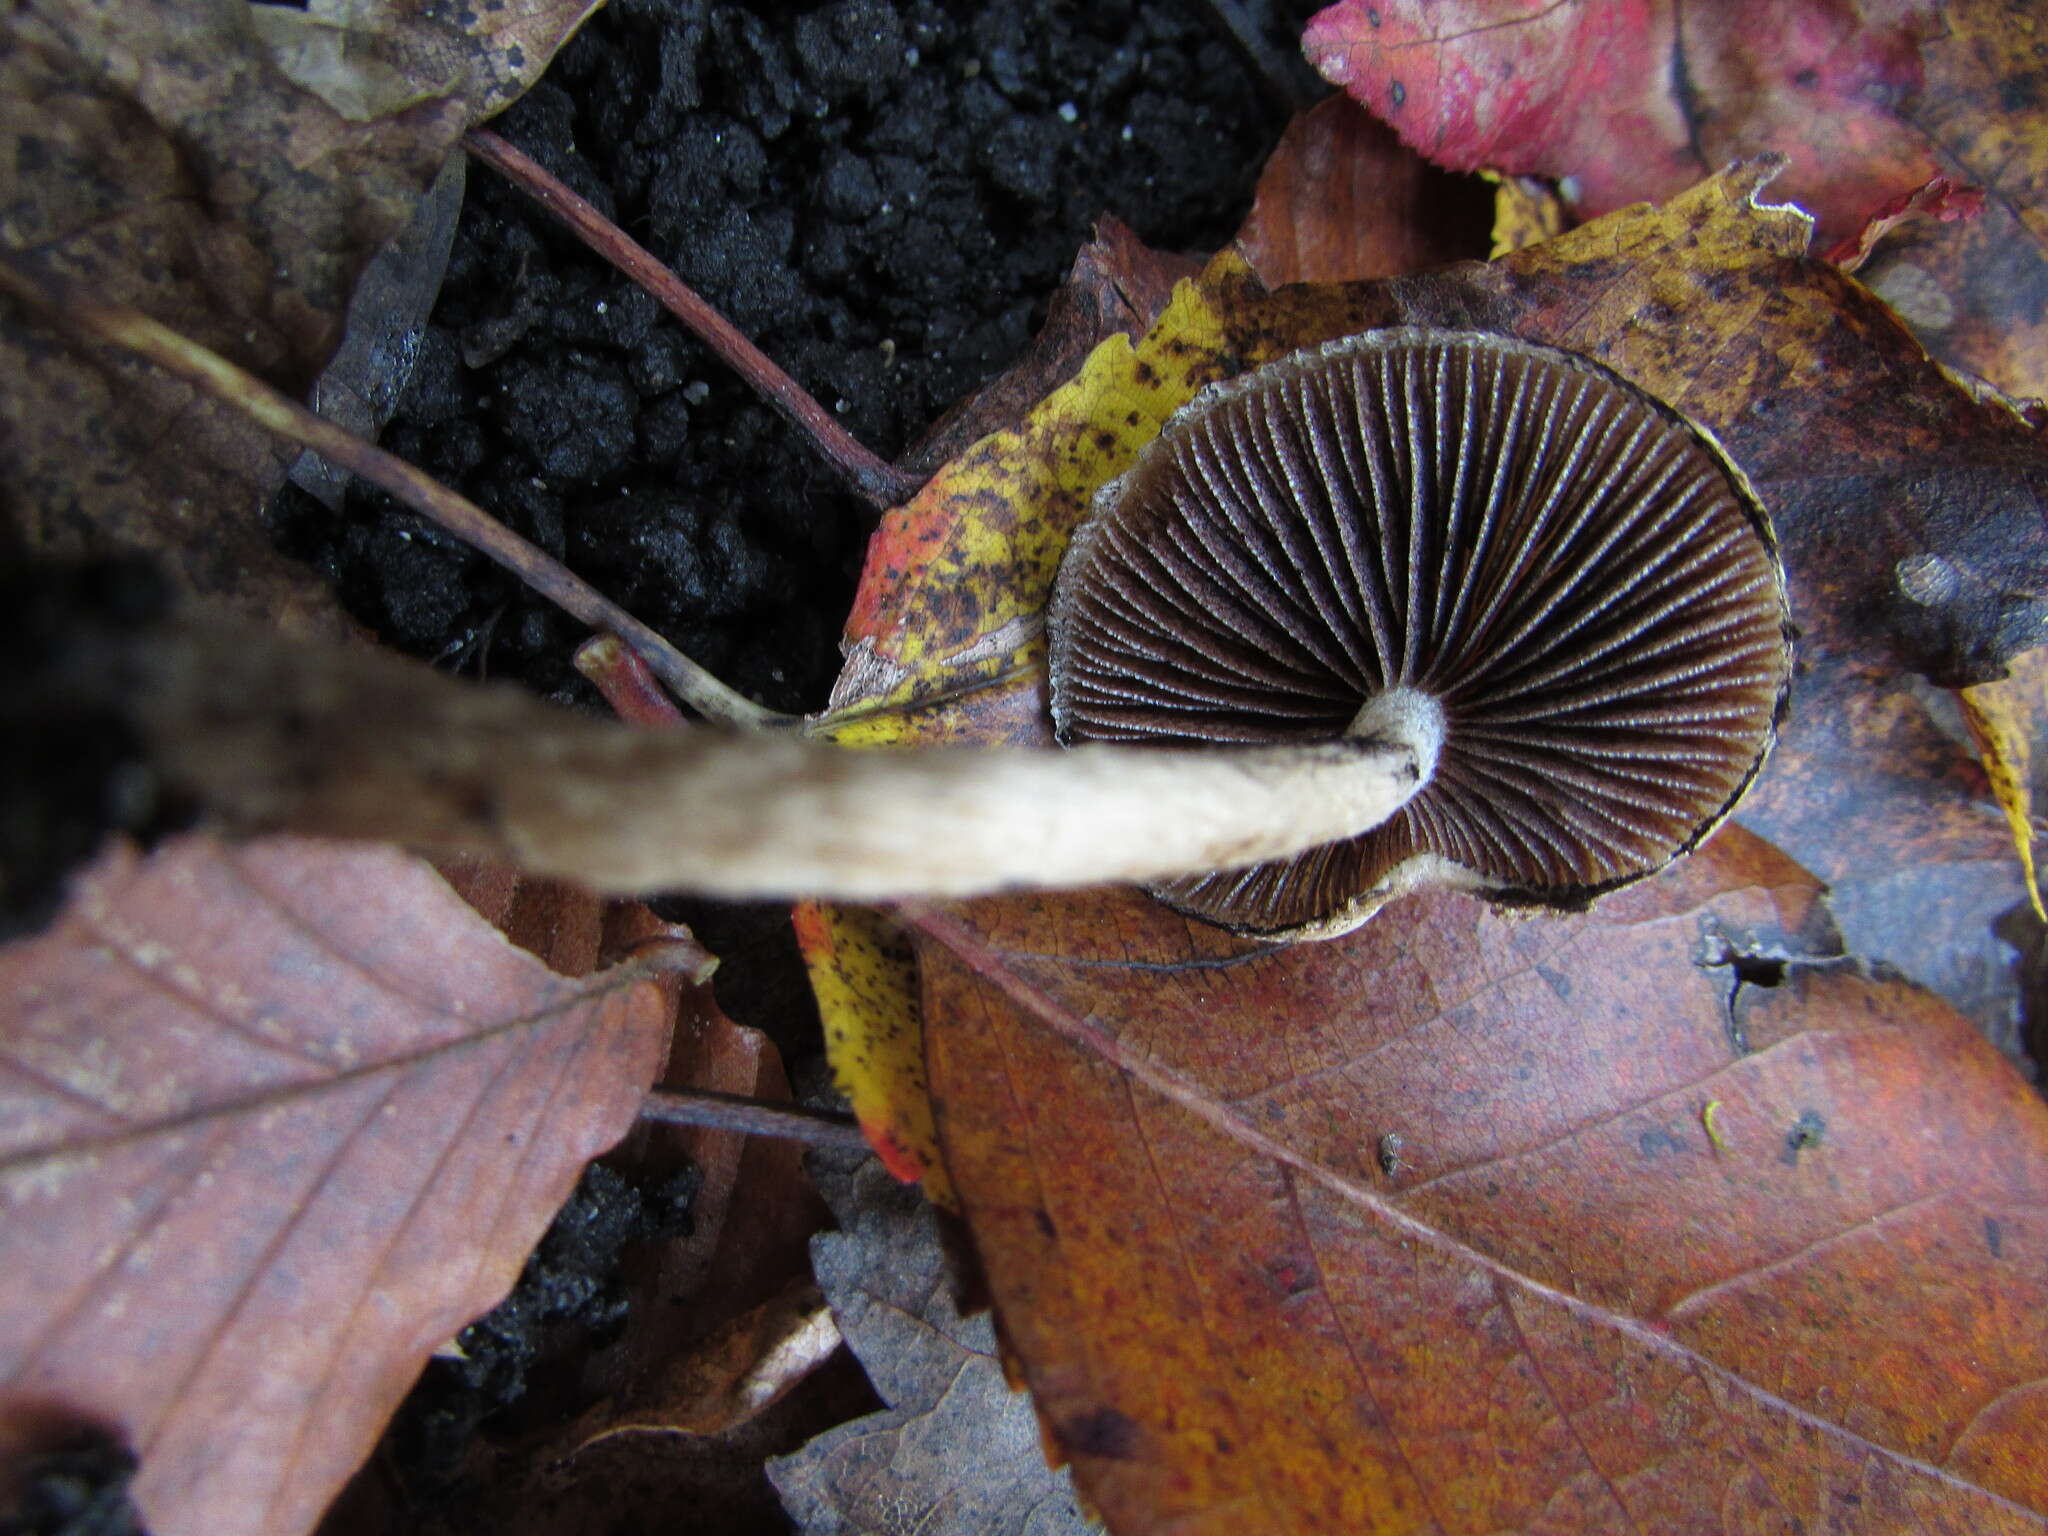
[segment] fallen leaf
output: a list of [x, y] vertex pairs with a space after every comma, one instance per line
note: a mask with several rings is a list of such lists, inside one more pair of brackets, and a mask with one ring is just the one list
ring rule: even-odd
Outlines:
[[421, 101], [452, 96], [465, 103], [471, 123], [494, 115], [515, 101], [545, 68], [550, 58], [600, 5], [602, 0], [504, 0], [474, 10], [448, 10], [407, 0], [310, 0], [304, 5], [252, 4], [252, 20], [280, 66], [296, 83], [315, 92], [352, 122], [393, 115]]
[[575, 1443], [566, 1460], [572, 1460], [600, 1444], [621, 1436], [715, 1436], [726, 1432], [760, 1414], [834, 1353], [843, 1340], [816, 1287], [806, 1281], [796, 1283], [728, 1322], [662, 1373], [658, 1391], [628, 1405], [608, 1405], [578, 1421], [569, 1434]]
[[427, 866], [393, 851], [275, 840], [231, 851], [193, 838], [142, 859], [117, 851], [84, 877], [53, 931], [0, 951], [0, 1087], [7, 1104], [0, 1176], [0, 1268], [13, 1277], [0, 1316], [0, 1467], [18, 1472], [20, 1458], [83, 1423], [108, 1427], [140, 1455], [134, 1498], [159, 1534], [305, 1531], [369, 1449], [430, 1351], [502, 1295], [584, 1164], [629, 1126], [668, 1034], [659, 992], [627, 974], [570, 983], [499, 938]]
[[1553, 188], [1535, 177], [1497, 176], [1491, 257], [1498, 257], [1560, 236], [1572, 223], [1564, 203]]
[[[1700, 858], [1585, 918], [1519, 919], [1450, 896], [1396, 905], [1351, 939], [1273, 952], [1226, 938], [1128, 892], [1025, 899], [918, 916], [925, 1042], [943, 1147], [1003, 1320], [1056, 1440], [1116, 1529], [1299, 1529], [1688, 1528], [1718, 1509], [1736, 1530], [1843, 1515], [1861, 1498], [1865, 1529], [1897, 1529], [1908, 1504], [1955, 1529], [2039, 1529], [2044, 1492], [2027, 1453], [2043, 1344], [2027, 1323], [2048, 1271], [2027, 1207], [2043, 1178], [2041, 1106], [1940, 1001], [1841, 962], [1811, 876], [1735, 831]], [[1491, 263], [1387, 281], [1269, 290], [1225, 256], [1133, 346], [1113, 340], [1019, 427], [983, 440], [883, 523], [864, 575], [841, 704], [820, 728], [850, 741], [1047, 741], [1039, 618], [1057, 558], [1093, 492], [1202, 384], [1327, 337], [1398, 323], [1497, 330], [1591, 355], [1706, 424], [1748, 473], [1777, 520], [1803, 639], [1790, 728], [1754, 799], [1849, 870], [1937, 884], [1950, 868], [2013, 870], [1968, 751], [1916, 704], [1907, 737], [1934, 752], [1847, 754], [1845, 743], [1894, 748], [1900, 697], [1996, 672], [2042, 632], [2041, 442], [2019, 412], [1944, 375], [1889, 310], [1808, 248], [1810, 220], [1755, 198], [1769, 164], [1740, 167], [1658, 207], [1632, 208]]]
[[[349, 294], [371, 254], [402, 226], [466, 126], [533, 75], [589, 7], [583, 0], [462, 11], [467, 20], [385, 5], [358, 14], [437, 34], [451, 50], [498, 63], [431, 76], [402, 110], [354, 122], [279, 71], [246, 6], [95, 5], [52, 0], [8, 13], [0, 56], [0, 196], [9, 211], [0, 238], [10, 256], [132, 305], [296, 394], [311, 384], [338, 340]], [[9, 301], [0, 315], [0, 407], [10, 526], [27, 549], [70, 559], [138, 548], [161, 552], [182, 586], [293, 630], [341, 634], [349, 629], [321, 578], [275, 552], [259, 510], [282, 479], [290, 458], [259, 426], [129, 359], [56, 339]]]
[[[649, 1124], [641, 1129], [630, 1151], [641, 1169], [689, 1161], [703, 1176], [692, 1208], [694, 1231], [655, 1255], [646, 1300], [617, 1350], [628, 1371], [623, 1386], [807, 1272], [807, 1240], [825, 1221], [825, 1210], [804, 1171], [802, 1143], [707, 1128]], [[737, 1025], [719, 1009], [708, 987], [698, 987], [683, 1001], [661, 1085], [787, 1102], [793, 1096], [780, 1054], [762, 1031]]]
[[1582, 213], [1595, 216], [1644, 198], [1665, 199], [1732, 160], [1774, 150], [1794, 158], [1784, 193], [1819, 216], [1828, 241], [1854, 233], [1879, 204], [1940, 174], [1925, 136], [1898, 113], [1922, 85], [1921, 45], [1940, 34], [1939, 6], [1924, 0], [1898, 5], [1779, 3], [1749, 0], [1690, 13], [1668, 0], [1618, 7], [1480, 0], [1428, 5], [1342, 0], [1311, 19], [1302, 46], [1317, 70], [1397, 129], [1404, 141], [1441, 165], [1573, 178]]
[[1752, 0], [1690, 10], [1665, 0], [1614, 7], [1505, 1], [1341, 0], [1310, 21], [1303, 48], [1321, 71], [1398, 130], [1403, 141], [1442, 166], [1566, 177], [1581, 215], [1594, 216], [1638, 200], [1666, 198], [1733, 159], [1780, 151], [1792, 158], [1780, 194], [1817, 214], [1823, 244], [1854, 243], [1889, 204], [1940, 178], [1988, 192], [1982, 215], [1959, 223], [1915, 222], [1878, 252], [1864, 276], [1906, 315], [1937, 355], [2017, 395], [2048, 396], [2048, 94], [2041, 89], [2041, 41], [2033, 9], [2001, 0], [1906, 0], [1902, 3]]
[[1100, 1529], [1077, 1508], [1068, 1475], [1048, 1470], [1030, 1402], [1007, 1385], [987, 1314], [964, 1319], [955, 1308], [933, 1211], [914, 1192], [896, 1185], [879, 1165], [867, 1159], [849, 1168], [813, 1160], [842, 1230], [813, 1239], [813, 1265], [840, 1327], [889, 1409], [832, 1429], [792, 1454], [769, 1463], [769, 1475], [804, 1536], [891, 1536], [913, 1530], [921, 1536], [1077, 1536]]
[[1247, 261], [1270, 288], [1293, 282], [1336, 282], [1397, 275], [1484, 254], [1492, 211], [1486, 187], [1475, 179], [1444, 174], [1400, 142], [1394, 131], [1348, 98], [1335, 95], [1292, 121], [1261, 174], [1252, 209], [1236, 238]]
[[867, 1139], [891, 1174], [908, 1183], [924, 1182], [927, 1195], [940, 1205], [952, 1204], [930, 1112], [917, 991], [916, 965], [907, 936], [887, 917], [870, 909], [805, 901], [794, 907], [795, 931], [818, 1006], [837, 1086], [847, 1099]]
[[1823, 258], [1851, 273], [1864, 266], [1881, 240], [1915, 220], [1929, 218], [1942, 222], [1978, 217], [1984, 210], [1985, 198], [1980, 188], [1960, 186], [1950, 177], [1937, 177], [1922, 186], [1888, 201], [1869, 216], [1860, 232], [1824, 252]]
[[1114, 1531], [1648, 1530], [2038, 1531], [2048, 1527], [2048, 1466], [2039, 1457], [2048, 1296], [2048, 1110], [1964, 1021], [1930, 995], [1842, 960], [1813, 880], [1753, 837], [1731, 830], [1681, 866], [1585, 915], [1525, 917], [1441, 893], [1400, 902], [1344, 940], [1275, 950], [1228, 938], [1131, 893], [995, 901], [917, 915], [934, 1090], [946, 1155], [1003, 1321], [1054, 1440]]
[[[451, 154], [405, 225], [371, 259], [349, 300], [343, 337], [317, 379], [308, 400], [314, 410], [357, 435], [374, 440], [390, 420], [413, 375], [429, 316], [439, 294], [467, 186], [467, 156]], [[308, 450], [291, 465], [290, 480], [339, 514], [351, 474]]]
[[2033, 848], [2034, 839], [2032, 742], [2048, 734], [2048, 651], [2036, 650], [2016, 660], [2007, 679], [1962, 690], [1958, 697], [1970, 735], [2014, 842], [2032, 910], [2044, 924], [2048, 924], [2037, 879]]

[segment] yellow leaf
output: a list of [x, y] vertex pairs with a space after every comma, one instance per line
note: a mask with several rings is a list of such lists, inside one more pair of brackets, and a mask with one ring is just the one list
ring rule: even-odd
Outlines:
[[2033, 822], [2031, 800], [2031, 741], [2048, 708], [2048, 647], [2016, 657], [2006, 680], [1960, 689], [1958, 696], [1967, 724], [1995, 798], [2011, 830], [2033, 910], [2042, 921], [2048, 921], [2038, 883], [2033, 851]]

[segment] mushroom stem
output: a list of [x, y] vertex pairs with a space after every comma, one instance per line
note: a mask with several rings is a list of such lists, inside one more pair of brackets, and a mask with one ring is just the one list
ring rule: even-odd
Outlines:
[[1403, 685], [1370, 698], [1357, 713], [1345, 735], [1362, 740], [1409, 744], [1414, 751], [1420, 788], [1433, 778], [1445, 737], [1446, 719], [1441, 703], [1431, 695]]
[[1424, 782], [1423, 763], [1435, 755], [1428, 710], [1387, 710], [1369, 735], [1296, 747], [853, 750], [807, 739], [704, 728], [644, 731], [554, 708], [507, 687], [463, 685], [387, 655], [326, 651], [231, 626], [176, 620], [63, 648], [65, 675], [36, 680], [66, 709], [112, 706], [142, 741], [160, 802], [194, 801], [224, 830], [374, 838], [501, 859], [622, 894], [686, 888], [732, 897], [806, 894], [859, 901], [1152, 879], [1273, 859], [1369, 829], [1397, 812]]
[[1091, 746], [1066, 752], [994, 749], [859, 751], [785, 738], [763, 741], [711, 730], [656, 737], [588, 727], [494, 757], [493, 831], [520, 865], [629, 893], [684, 887], [734, 897], [806, 894], [849, 900], [966, 896], [1004, 889], [1140, 881], [1259, 862], [1359, 834], [1397, 812], [1422, 784], [1413, 744], [1381, 740], [1280, 747], [1193, 749]]

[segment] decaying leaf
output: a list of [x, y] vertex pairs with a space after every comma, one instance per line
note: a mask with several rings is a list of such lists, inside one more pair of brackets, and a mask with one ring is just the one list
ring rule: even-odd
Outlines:
[[890, 1172], [906, 1182], [924, 1182], [928, 1196], [943, 1206], [951, 1203], [931, 1116], [925, 1077], [915, 961], [907, 937], [889, 918], [870, 909], [806, 901], [796, 904], [794, 926], [819, 1009], [835, 1076], [869, 1142]]
[[133, 1493], [159, 1535], [304, 1531], [363, 1457], [430, 1352], [503, 1294], [585, 1162], [625, 1131], [660, 1060], [669, 1021], [657, 988], [626, 973], [568, 982], [494, 933], [426, 866], [395, 852], [276, 840], [231, 851], [193, 838], [144, 859], [117, 851], [87, 874], [53, 931], [0, 951], [0, 1269], [11, 1277], [0, 1304], [0, 1480], [19, 1471], [21, 1457], [92, 1424], [112, 1432], [141, 1458]]
[[471, 122], [494, 115], [516, 100], [539, 74], [553, 54], [597, 7], [601, 0], [509, 0], [456, 10], [418, 4], [416, 0], [310, 0], [304, 5], [252, 4], [252, 21], [286, 74], [353, 122], [391, 115], [429, 99], [455, 97], [464, 102]]
[[2044, 909], [2034, 859], [2033, 743], [2048, 736], [2048, 650], [2036, 650], [2016, 659], [2006, 679], [1962, 690], [1958, 700], [1994, 797], [2004, 815], [2015, 844], [2032, 909], [2041, 922], [2048, 925], [2048, 909]]
[[1319, 71], [1396, 128], [1404, 141], [1441, 165], [1573, 178], [1582, 212], [1594, 216], [1642, 199], [1668, 198], [1730, 160], [1776, 150], [1795, 159], [1785, 193], [1818, 215], [1829, 240], [1850, 234], [1887, 199], [1938, 174], [1926, 137], [1896, 114], [1922, 84], [1921, 46], [1940, 31], [1936, 4], [1740, 3], [1690, 11], [1668, 0], [1625, 8], [1477, 0], [1431, 5], [1343, 0], [1312, 19], [1302, 46]]
[[[626, 1151], [641, 1169], [680, 1166], [685, 1160], [703, 1175], [692, 1206], [694, 1230], [653, 1256], [641, 1283], [642, 1304], [602, 1370], [624, 1395], [633, 1393], [716, 1330], [806, 1273], [808, 1239], [825, 1223], [826, 1212], [803, 1169], [801, 1143], [702, 1127], [648, 1125], [639, 1131]], [[736, 1025], [718, 1006], [709, 989], [700, 986], [683, 999], [661, 1086], [787, 1102], [792, 1094], [780, 1053], [761, 1031]]]
[[1444, 174], [1400, 142], [1393, 131], [1346, 97], [1334, 96], [1294, 120], [1262, 171], [1252, 210], [1236, 238], [1243, 254], [1268, 287], [1294, 282], [1329, 282], [1397, 275], [1485, 254], [1491, 200], [1482, 181]]
[[[437, 75], [400, 109], [353, 120], [279, 70], [246, 5], [217, 0], [172, 6], [46, 0], [7, 15], [0, 58], [0, 201], [7, 209], [0, 239], [9, 255], [146, 312], [295, 393], [310, 385], [337, 340], [347, 299], [366, 261], [401, 226], [466, 126], [529, 80], [589, 7], [586, 0], [467, 10], [453, 20], [379, 5], [394, 38], [430, 30], [457, 55], [496, 63]], [[0, 317], [0, 398], [8, 520], [27, 548], [65, 557], [139, 548], [162, 552], [185, 587], [292, 629], [338, 633], [345, 627], [321, 579], [276, 555], [258, 512], [286, 470], [286, 455], [255, 425], [112, 352], [82, 355], [9, 302]]]
[[1499, 0], [1340, 0], [1310, 22], [1303, 47], [1322, 72], [1400, 132], [1403, 141], [1442, 166], [1566, 177], [1582, 215], [1597, 215], [1638, 200], [1666, 198], [1733, 159], [1775, 151], [1791, 157], [1780, 194], [1817, 214], [1824, 247], [1854, 241], [1889, 205], [1940, 178], [1989, 192], [1981, 216], [1953, 224], [1918, 219], [1884, 249], [1864, 275], [1911, 320], [1936, 354], [2018, 395], [2048, 395], [2048, 97], [2042, 92], [2040, 20], [2031, 7], [1994, 0], [1910, 0], [1901, 4], [1763, 0], [1690, 8], [1666, 1], [1623, 7]]
[[813, 1166], [843, 1230], [813, 1239], [813, 1264], [842, 1331], [887, 1405], [887, 1411], [837, 1427], [770, 1465], [769, 1474], [804, 1536], [1078, 1536], [1100, 1529], [1078, 1511], [1068, 1474], [1048, 1470], [1031, 1404], [1006, 1384], [987, 1314], [963, 1319], [955, 1308], [933, 1213], [914, 1192], [895, 1185], [879, 1166], [868, 1159], [846, 1168], [814, 1157]]
[[[1013, 1344], [1055, 1438], [1116, 1530], [1184, 1529], [1687, 1528], [1717, 1511], [1734, 1530], [1850, 1519], [1852, 1529], [2040, 1530], [2048, 1495], [2024, 1447], [2038, 1427], [2042, 1335], [2026, 1323], [2048, 1278], [2048, 1246], [2019, 1239], [2047, 1168], [2048, 1124], [2020, 1081], [1938, 1000], [1845, 963], [1810, 877], [1755, 840], [1730, 832], [1708, 854], [1586, 917], [1522, 920], [1452, 897], [1408, 902], [1335, 945], [1259, 950], [1128, 894], [1025, 899], [915, 916], [941, 1143]], [[2020, 413], [1945, 376], [1882, 303], [1808, 250], [1810, 220], [1756, 199], [1767, 164], [1740, 167], [1656, 208], [1631, 208], [1491, 263], [1389, 281], [1271, 290], [1222, 257], [1131, 347], [1112, 340], [1019, 427], [984, 440], [883, 523], [866, 571], [833, 733], [850, 740], [1046, 740], [1039, 617], [1057, 558], [1091, 494], [1200, 385], [1327, 337], [1394, 323], [1494, 329], [1590, 355], [1707, 425], [1746, 470], [1777, 520], [1803, 640], [1791, 725], [1753, 803], [1850, 870], [2009, 857], [1961, 740], [1908, 720], [1941, 748], [1929, 758], [1872, 757], [1908, 794], [1815, 766], [1899, 712], [1895, 696], [1994, 674], [2041, 634], [2044, 450]]]
[[606, 1405], [573, 1426], [570, 1460], [612, 1439], [637, 1436], [716, 1436], [758, 1415], [832, 1355], [842, 1343], [836, 1323], [814, 1285], [797, 1282], [728, 1322], [662, 1373], [659, 1392], [627, 1405]]
[[2048, 1110], [1967, 1024], [1930, 995], [1841, 961], [1813, 881], [1763, 844], [1732, 830], [1667, 874], [1578, 917], [1504, 915], [1461, 895], [1413, 897], [1342, 940], [1275, 951], [1229, 939], [1132, 894], [995, 901], [919, 917], [933, 1087], [946, 1154], [1003, 1320], [1052, 1435], [1113, 1530], [1639, 1530], [2039, 1531], [2048, 1528], [2048, 1471], [2038, 1455], [2048, 1340], [2037, 1322], [2048, 1299]]

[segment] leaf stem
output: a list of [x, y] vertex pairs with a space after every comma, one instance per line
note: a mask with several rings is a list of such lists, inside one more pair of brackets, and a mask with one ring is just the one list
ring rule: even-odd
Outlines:
[[792, 1104], [706, 1090], [650, 1091], [642, 1102], [639, 1118], [669, 1124], [696, 1126], [760, 1136], [796, 1140], [819, 1146], [867, 1150], [867, 1141], [852, 1116]]
[[801, 721], [763, 707], [726, 685], [550, 556], [417, 468], [318, 415], [225, 358], [130, 307], [106, 302], [14, 261], [0, 259], [0, 286], [93, 338], [134, 353], [242, 412], [275, 434], [302, 445], [377, 486], [474, 547], [585, 624], [621, 635], [675, 694], [708, 719], [754, 730], [796, 727]]
[[922, 478], [892, 465], [854, 438], [801, 384], [759, 350], [743, 332], [596, 208], [503, 138], [482, 129], [471, 131], [463, 141], [471, 153], [510, 180], [594, 251], [648, 292], [813, 443], [818, 452], [867, 500], [883, 511], [910, 499], [923, 484]]

